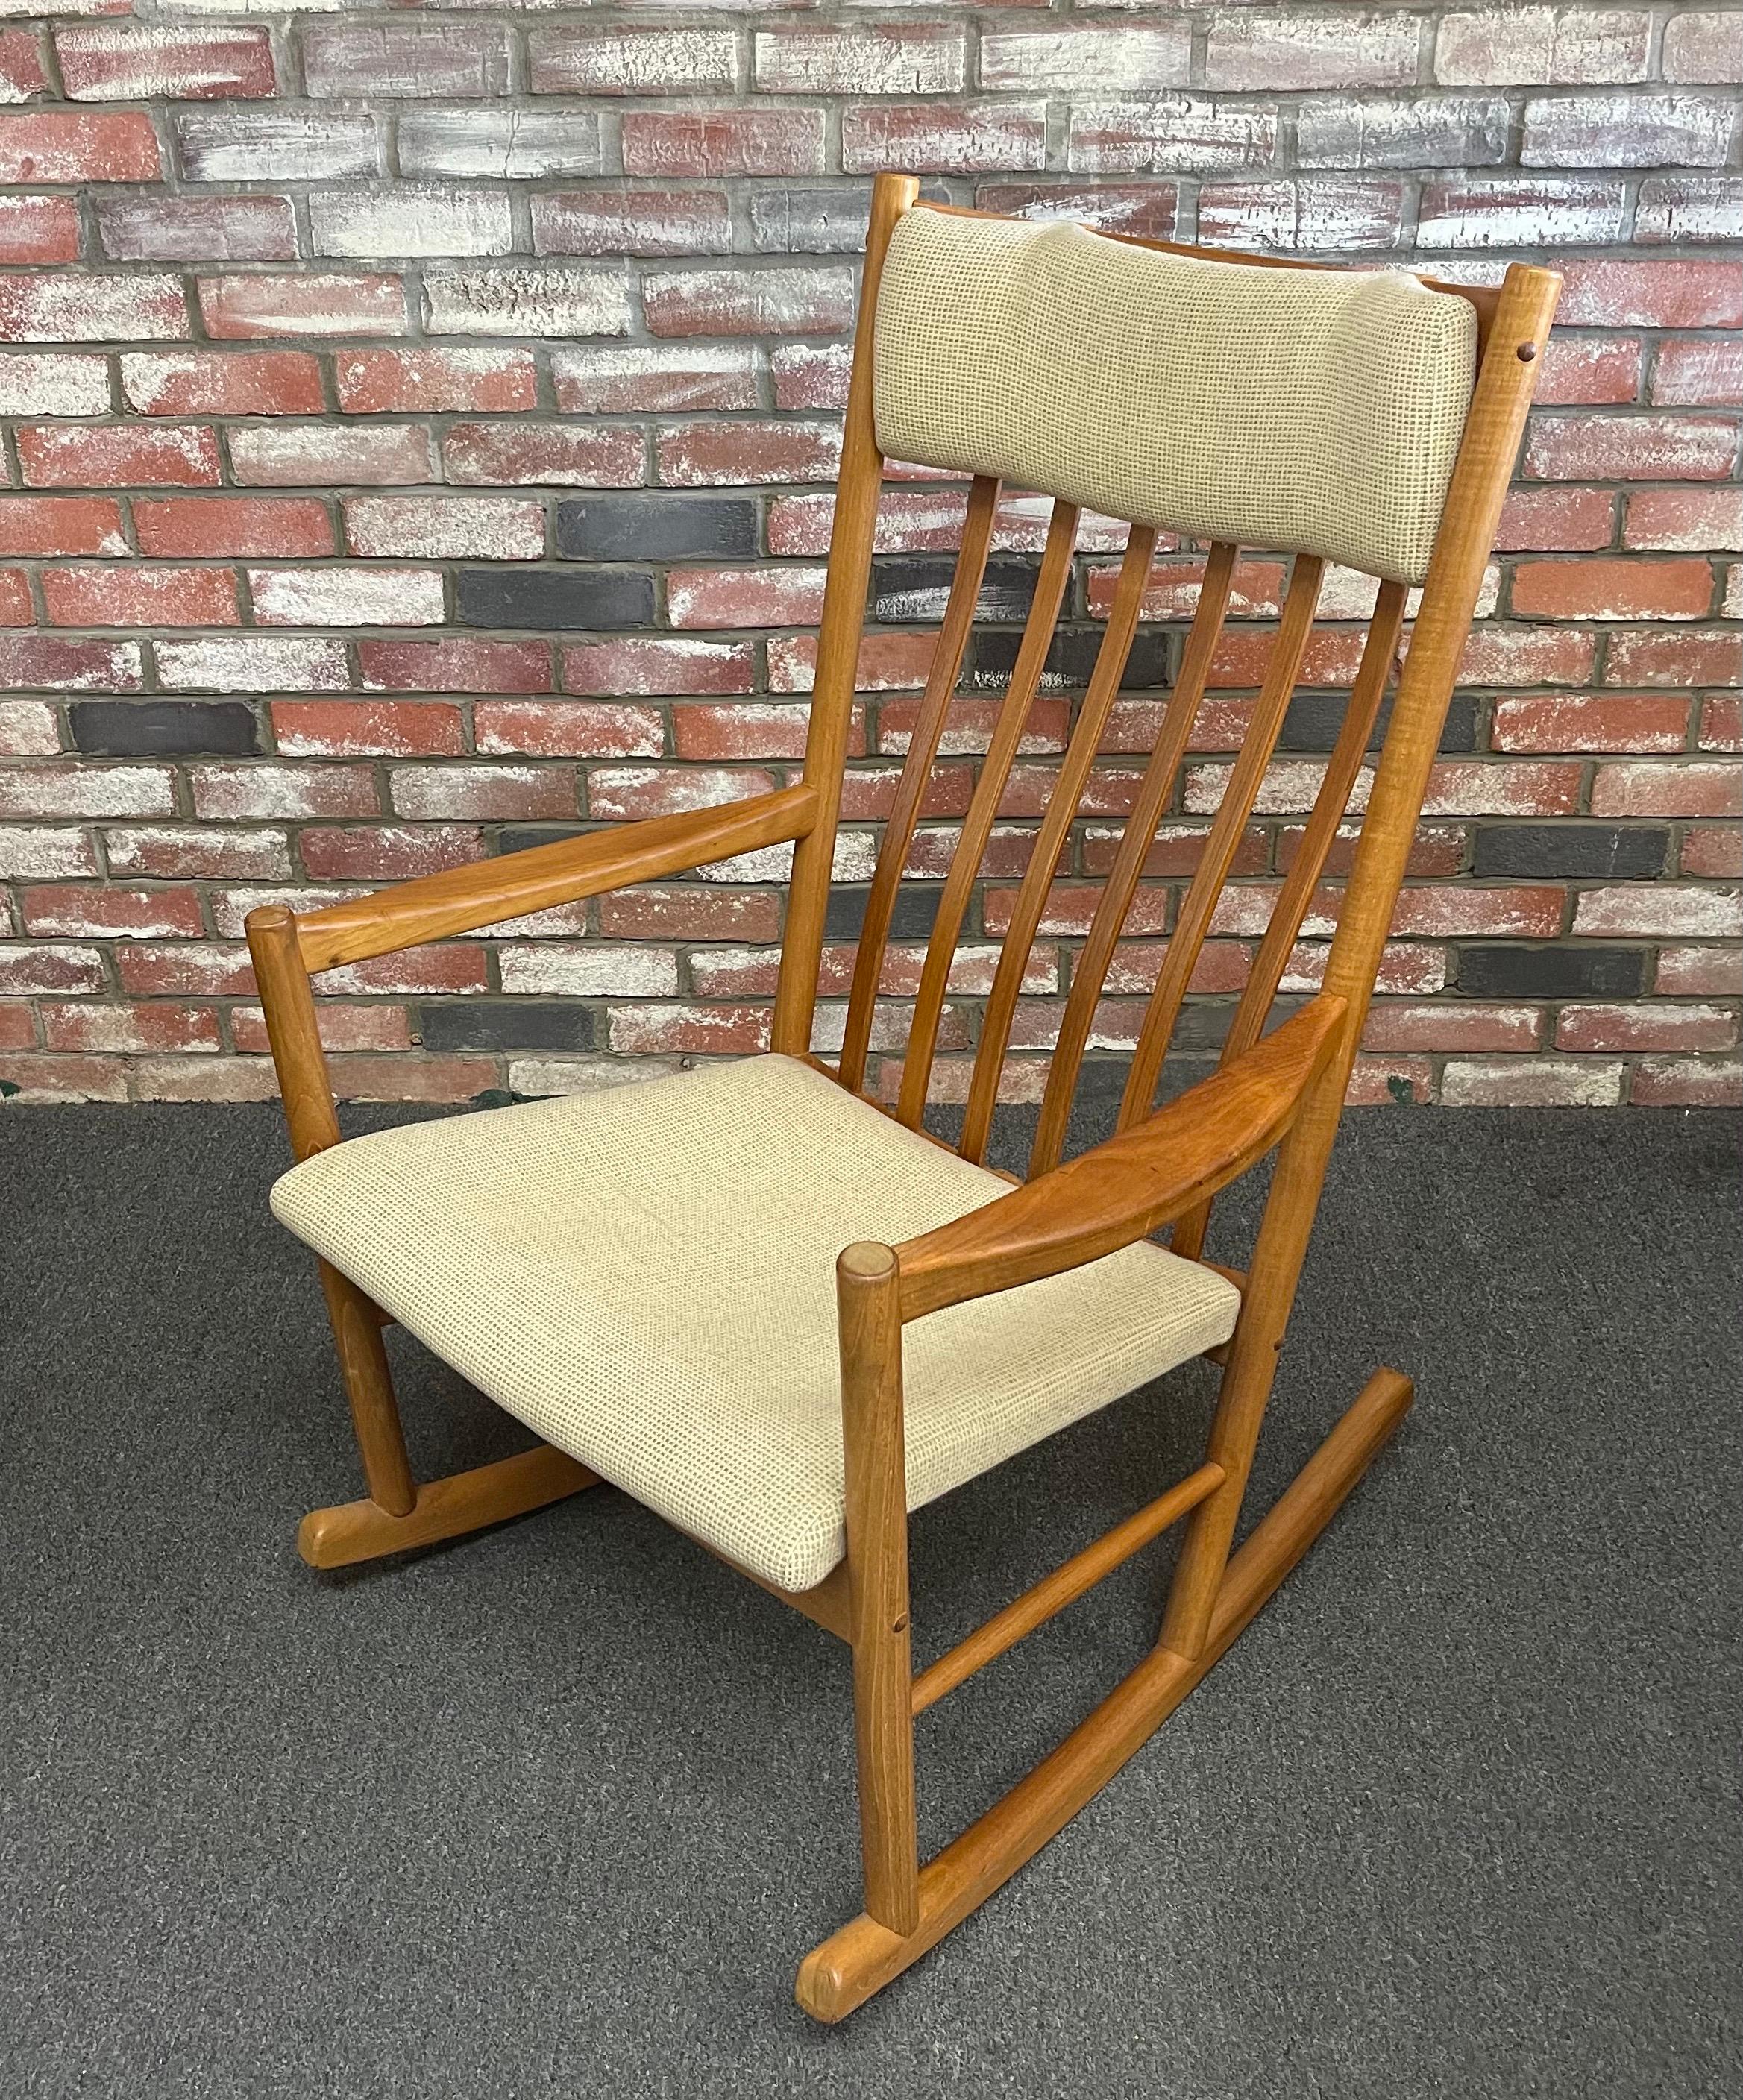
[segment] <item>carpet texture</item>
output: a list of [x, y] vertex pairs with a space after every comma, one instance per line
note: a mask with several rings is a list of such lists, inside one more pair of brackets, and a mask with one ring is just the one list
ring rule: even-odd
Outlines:
[[[1154, 2100], [1708, 2098], [1739, 2090], [1738, 1527], [1739, 1282], [1735, 1119], [1658, 1114], [1364, 1112], [1345, 1120], [1255, 1483], [1262, 1507], [1382, 1361], [1417, 1377], [1417, 1408], [1326, 1537], [1202, 1688], [1061, 1838], [938, 1952], [838, 2030], [812, 2026], [789, 1996], [800, 1955], [858, 1907], [847, 1667], [841, 1648], [609, 1489], [399, 1564], [320, 1577], [292, 1551], [302, 1511], [360, 1491], [311, 1264], [266, 1212], [285, 1142], [270, 1109], [89, 1108], [0, 1114], [4, 1460], [0, 1462], [0, 2089], [9, 2100], [541, 2100], [548, 2096], [1147, 2096]], [[1054, 1439], [916, 1519], [912, 1569], [921, 1660], [1196, 1461], [1214, 1374], [1197, 1365]], [[922, 1845], [935, 1850], [1067, 1730], [1153, 1638], [1169, 1548], [1149, 1551], [920, 1723]], [[526, 1435], [399, 1335], [393, 1341], [416, 1466], [426, 1476], [503, 1455]], [[1258, 1191], [1242, 1189], [1212, 1251], [1238, 1255]]]

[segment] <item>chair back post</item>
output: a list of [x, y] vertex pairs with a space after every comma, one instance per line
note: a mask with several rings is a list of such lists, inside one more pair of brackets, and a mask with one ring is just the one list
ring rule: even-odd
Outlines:
[[1301, 1111], [1280, 1148], [1206, 1455], [1225, 1471], [1225, 1484], [1195, 1510], [1177, 1564], [1161, 1633], [1161, 1644], [1190, 1661], [1203, 1652], [1364, 1022], [1561, 284], [1555, 273], [1516, 265], [1509, 270], [1479, 373], [1442, 515], [1441, 524], [1327, 965], [1323, 989], [1347, 1002], [1339, 1047], [1304, 1095]]
[[919, 196], [919, 180], [911, 176], [883, 173], [875, 182], [854, 341], [853, 363], [804, 765], [804, 780], [818, 797], [813, 825], [797, 841], [788, 902], [772, 1036], [773, 1050], [795, 1057], [808, 1052], [815, 1004], [847, 747], [884, 465], [875, 435], [873, 348], [877, 293], [885, 252], [896, 223]]
[[293, 1149], [298, 1162], [340, 1142], [340, 1133], [324, 1050], [320, 1040], [309, 973], [302, 954], [295, 916], [285, 905], [261, 906], [246, 916], [245, 930]]

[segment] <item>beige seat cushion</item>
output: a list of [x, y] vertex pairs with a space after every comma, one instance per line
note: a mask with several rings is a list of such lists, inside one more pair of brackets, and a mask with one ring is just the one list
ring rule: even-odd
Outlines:
[[[845, 1551], [833, 1264], [841, 1247], [862, 1238], [894, 1243], [994, 1200], [1008, 1185], [916, 1135], [799, 1061], [770, 1055], [598, 1092], [420, 1123], [353, 1139], [302, 1162], [279, 1180], [271, 1198], [276, 1215], [456, 1370], [532, 1428], [684, 1529], [769, 1582], [798, 1591], [822, 1581]], [[1240, 1300], [1224, 1278], [1143, 1242], [1070, 1273], [929, 1316], [905, 1330], [908, 1500], [917, 1507], [1230, 1335]]]
[[875, 417], [879, 447], [894, 458], [999, 478], [1126, 519], [1201, 537], [1308, 553], [1412, 584], [1425, 576], [1473, 386], [1477, 327], [1471, 303], [1401, 272], [1295, 269], [1214, 262], [1142, 249], [1067, 223], [1044, 226], [951, 215], [918, 207], [899, 220], [885, 260], [875, 320]]

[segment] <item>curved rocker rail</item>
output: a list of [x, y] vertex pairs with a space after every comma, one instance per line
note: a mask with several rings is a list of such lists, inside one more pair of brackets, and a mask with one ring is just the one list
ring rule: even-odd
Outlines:
[[1070, 1820], [1115, 1775], [1220, 1658], [1322, 1530], [1411, 1405], [1412, 1383], [1394, 1370], [1378, 1372], [1229, 1564], [1217, 1594], [1206, 1645], [1192, 1660], [1160, 1643], [1053, 1752], [920, 1873], [918, 1926], [902, 1936], [863, 1913], [814, 1948], [799, 1969], [795, 1993], [802, 2009], [826, 2023], [845, 2018], [912, 1965], [995, 1892]]

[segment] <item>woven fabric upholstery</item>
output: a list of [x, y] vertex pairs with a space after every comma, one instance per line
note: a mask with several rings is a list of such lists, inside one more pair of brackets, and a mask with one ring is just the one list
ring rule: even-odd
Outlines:
[[[277, 1217], [469, 1380], [546, 1439], [757, 1575], [792, 1591], [819, 1583], [843, 1555], [843, 1482], [833, 1263], [841, 1247], [860, 1238], [894, 1242], [986, 1204], [1008, 1185], [912, 1133], [801, 1062], [770, 1055], [580, 1096], [424, 1123], [351, 1140], [299, 1163], [272, 1191]], [[920, 1506], [1232, 1334], [1239, 1296], [1217, 1273], [1142, 1242], [1074, 1272], [928, 1317], [904, 1333], [909, 1506]]]
[[1471, 305], [1401, 273], [1286, 269], [1210, 262], [1142, 249], [1069, 224], [1038, 226], [915, 209], [898, 221], [885, 262], [875, 320], [875, 419], [879, 448], [900, 460], [995, 477], [1119, 518], [1205, 539], [1310, 553], [1384, 577], [1419, 583], [1426, 574], [1473, 384], [1477, 327]]

